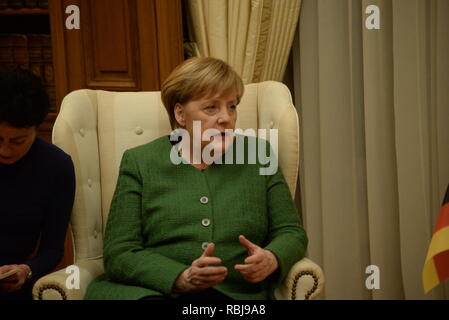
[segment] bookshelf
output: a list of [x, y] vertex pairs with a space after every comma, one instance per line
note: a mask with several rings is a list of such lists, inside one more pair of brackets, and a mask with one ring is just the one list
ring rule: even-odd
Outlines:
[[[56, 90], [54, 72], [52, 38], [50, 24], [50, 14], [48, 6], [48, 1], [40, 0], [0, 0], [0, 65], [12, 68], [19, 66], [24, 69], [30, 70], [41, 78], [43, 82], [50, 99], [51, 106], [50, 113], [50, 118], [54, 118], [57, 112]], [[51, 136], [47, 130], [40, 132], [43, 138], [50, 141]], [[42, 126], [49, 128], [49, 124]]]

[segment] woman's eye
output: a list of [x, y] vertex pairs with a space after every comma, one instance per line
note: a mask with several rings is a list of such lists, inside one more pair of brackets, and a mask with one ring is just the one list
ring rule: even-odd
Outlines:
[[231, 105], [230, 108], [234, 110], [238, 107], [235, 105]]
[[10, 142], [14, 145], [20, 145], [24, 143], [24, 141], [19, 141], [21, 142]]
[[211, 106], [208, 106], [204, 109], [209, 110], [215, 110], [216, 107], [213, 105], [209, 105]]

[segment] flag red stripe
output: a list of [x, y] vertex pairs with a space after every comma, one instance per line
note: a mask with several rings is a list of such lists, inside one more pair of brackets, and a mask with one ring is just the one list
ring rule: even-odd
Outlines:
[[439, 214], [435, 228], [434, 233], [443, 228], [449, 226], [449, 203], [445, 203], [441, 209]]
[[434, 256], [434, 263], [440, 282], [444, 280], [449, 278], [449, 250], [446, 250]]

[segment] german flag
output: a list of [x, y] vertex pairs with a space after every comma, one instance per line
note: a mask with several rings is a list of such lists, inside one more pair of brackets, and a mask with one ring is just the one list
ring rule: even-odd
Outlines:
[[427, 293], [438, 284], [449, 278], [449, 186], [448, 186], [439, 215], [428, 250], [423, 270], [422, 278], [423, 282], [424, 292]]

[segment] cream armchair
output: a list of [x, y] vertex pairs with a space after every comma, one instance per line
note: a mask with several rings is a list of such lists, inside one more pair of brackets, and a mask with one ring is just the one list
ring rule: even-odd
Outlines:
[[[73, 280], [76, 276], [73, 270], [68, 269], [55, 272], [38, 280], [33, 289], [34, 299], [42, 300], [51, 299], [83, 299], [88, 284], [104, 271], [102, 255], [104, 229], [111, 201], [118, 175], [118, 170], [122, 155], [125, 150], [148, 142], [171, 132], [168, 116], [160, 100], [160, 92], [113, 92], [85, 89], [72, 92], [65, 97], [53, 130], [53, 143], [72, 156], [76, 171], [77, 189], [71, 222], [74, 244], [74, 260], [79, 272], [79, 289]], [[295, 194], [298, 173], [299, 155], [299, 127], [297, 114], [292, 102], [289, 90], [281, 83], [271, 81], [246, 85], [244, 96], [239, 107], [237, 127], [242, 129], [279, 128], [279, 164], [282, 169], [292, 194]], [[283, 285], [276, 289], [275, 295], [279, 299], [312, 299], [318, 295], [323, 288], [324, 278], [321, 268], [306, 257], [294, 265]]]

